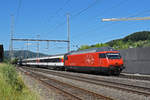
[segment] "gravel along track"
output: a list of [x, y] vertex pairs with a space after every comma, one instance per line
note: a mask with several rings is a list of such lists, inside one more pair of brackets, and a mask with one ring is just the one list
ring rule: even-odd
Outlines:
[[[70, 84], [59, 81], [46, 76], [35, 72], [30, 72], [28, 69], [28, 72], [24, 71], [26, 73], [32, 77], [36, 78], [37, 79], [46, 85], [48, 86], [46, 87], [52, 87], [62, 92], [64, 96], [65, 94], [68, 98], [69, 96], [69, 99], [74, 100], [113, 100], [112, 98], [104, 96], [100, 94], [95, 93], [85, 89], [71, 85]], [[22, 68], [21, 70], [23, 71]]]
[[80, 81], [82, 81], [95, 84], [98, 85], [103, 85], [103, 86], [112, 88], [119, 89], [124, 91], [131, 92], [142, 95], [149, 96], [150, 94], [150, 89], [148, 86], [147, 88], [145, 87], [138, 86], [126, 84], [123, 83], [113, 82], [106, 80], [95, 79], [86, 77], [78, 76], [78, 77], [74, 75], [69, 75], [68, 77], [68, 74], [65, 74], [56, 72], [52, 72], [40, 70], [39, 71], [46, 73], [52, 74], [58, 76], [72, 79]]
[[109, 87], [110, 90], [110, 88], [117, 89], [123, 91], [124, 91], [134, 94], [139, 95], [143, 95], [149, 98], [150, 93], [150, 89], [145, 87], [141, 87], [134, 85], [123, 84], [111, 82], [110, 83], [108, 79], [106, 82], [106, 78], [104, 81], [104, 79], [102, 80], [101, 78], [101, 80], [97, 78], [89, 78], [89, 76], [87, 77], [84, 76], [84, 77], [78, 73], [75, 75], [71, 74], [67, 75], [69, 74], [65, 72], [52, 71], [39, 69], [34, 69], [35, 72], [35, 70], [38, 71], [45, 73], [53, 74], [53, 75], [66, 78], [80, 81], [84, 81], [84, 82], [93, 84], [98, 85], [104, 86], [105, 87]]

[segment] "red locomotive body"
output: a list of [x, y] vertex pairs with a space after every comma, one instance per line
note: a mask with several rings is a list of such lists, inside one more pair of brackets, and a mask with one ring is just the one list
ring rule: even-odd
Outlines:
[[107, 47], [104, 47], [100, 48], [95, 48], [84, 50], [79, 51], [70, 53], [65, 55], [64, 66], [65, 64], [65, 69], [70, 70], [80, 71], [93, 72], [104, 72], [108, 74], [114, 74], [119, 75], [122, 70], [123, 68], [124, 70], [123, 61], [123, 60], [120, 55], [119, 51], [114, 50], [113, 48]]

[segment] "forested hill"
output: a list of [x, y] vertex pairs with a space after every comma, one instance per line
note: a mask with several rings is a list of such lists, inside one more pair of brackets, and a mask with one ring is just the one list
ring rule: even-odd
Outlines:
[[101, 47], [108, 46], [112, 47], [116, 49], [124, 49], [131, 48], [142, 47], [146, 47], [150, 46], [150, 31], [143, 31], [139, 32], [136, 32], [129, 35], [121, 39], [112, 40], [108, 42], [104, 43], [99, 43], [92, 45], [83, 45], [78, 49], [81, 50], [95, 47]]

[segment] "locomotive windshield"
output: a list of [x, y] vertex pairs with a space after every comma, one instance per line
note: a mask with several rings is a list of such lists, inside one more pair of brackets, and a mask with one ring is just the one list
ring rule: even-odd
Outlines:
[[107, 53], [108, 60], [109, 59], [120, 59], [121, 58], [120, 53]]

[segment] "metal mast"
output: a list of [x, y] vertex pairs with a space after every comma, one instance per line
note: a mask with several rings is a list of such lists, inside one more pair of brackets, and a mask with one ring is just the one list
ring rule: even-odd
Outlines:
[[11, 29], [10, 36], [11, 34], [10, 39], [10, 48], [9, 46], [10, 54], [10, 58], [13, 59], [13, 39], [14, 27], [14, 15], [11, 15]]
[[69, 18], [69, 14], [67, 14], [67, 27], [68, 39], [68, 52], [70, 52], [70, 29]]

